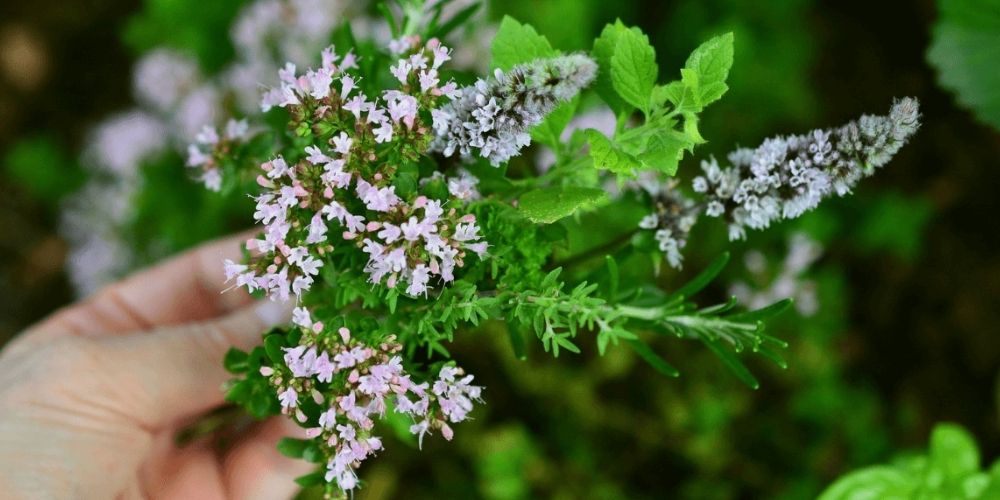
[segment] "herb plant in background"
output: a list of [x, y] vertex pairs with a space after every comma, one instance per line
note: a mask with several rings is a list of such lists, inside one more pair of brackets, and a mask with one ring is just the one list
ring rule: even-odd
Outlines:
[[955, 424], [943, 423], [936, 426], [931, 435], [928, 453], [900, 456], [890, 464], [867, 467], [850, 473], [838, 480], [822, 493], [819, 500], [843, 500], [867, 498], [896, 499], [918, 498], [933, 499], [988, 499], [1000, 497], [1000, 462], [996, 462], [986, 470], [981, 470], [980, 453], [973, 437], [963, 428]]
[[[690, 55], [677, 80], [662, 85], [653, 47], [641, 31], [618, 22], [606, 26], [589, 54], [561, 54], [531, 27], [505, 17], [492, 44], [494, 73], [469, 85], [458, 85], [447, 70], [452, 51], [439, 41], [440, 17], [419, 2], [402, 2], [388, 17], [393, 39], [385, 46], [361, 41], [339, 52], [327, 48], [303, 71], [291, 64], [280, 71], [280, 83], [263, 94], [265, 120], [246, 134], [206, 127], [192, 147], [188, 163], [200, 178], [239, 186], [256, 179], [254, 219], [264, 227], [248, 244], [244, 263], [226, 262], [225, 274], [237, 286], [295, 306], [293, 324], [266, 334], [263, 345], [248, 353], [232, 351], [226, 365], [241, 377], [230, 387], [229, 398], [260, 417], [284, 413], [307, 429], [309, 440], [284, 440], [281, 449], [318, 464], [320, 470], [299, 480], [304, 484], [325, 483], [327, 496], [343, 495], [359, 486], [358, 466], [382, 448], [377, 422], [403, 418], [420, 441], [433, 432], [451, 439], [456, 424], [466, 420], [484, 392], [451, 358], [446, 344], [485, 323], [503, 322], [516, 355], [532, 333], [549, 353], [580, 352], [578, 336], [593, 335], [600, 353], [627, 346], [663, 374], [676, 376], [678, 372], [647, 345], [647, 335], [671, 335], [704, 343], [736, 375], [754, 388], [758, 383], [737, 355], [747, 349], [781, 364], [782, 342], [763, 333], [764, 321], [789, 305], [786, 300], [749, 312], [736, 312], [736, 301], [702, 308], [691, 300], [726, 264], [725, 254], [687, 285], [663, 287], [645, 267], [663, 262], [679, 268], [690, 228], [701, 214], [725, 219], [731, 240], [813, 209], [824, 197], [848, 194], [858, 181], [885, 165], [919, 126], [916, 100], [899, 99], [886, 116], [865, 116], [842, 127], [767, 140], [757, 149], [736, 149], [726, 167], [707, 159], [689, 191], [672, 179], [681, 158], [705, 141], [698, 129], [699, 114], [727, 91], [726, 78], [733, 59], [733, 37], [725, 34], [705, 42]], [[616, 116], [612, 134], [582, 128], [561, 139], [591, 87]], [[603, 242], [575, 219], [588, 210], [600, 211], [630, 230]], [[555, 164], [541, 172], [517, 159], [533, 141], [547, 145], [555, 154]], [[582, 239], [585, 248], [576, 253], [554, 252]], [[634, 206], [648, 207], [631, 221]], [[345, 39], [358, 40], [346, 25]], [[259, 143], [265, 154], [244, 145]]]

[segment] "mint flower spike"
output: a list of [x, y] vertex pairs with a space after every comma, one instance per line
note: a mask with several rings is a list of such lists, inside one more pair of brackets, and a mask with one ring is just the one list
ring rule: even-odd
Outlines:
[[727, 155], [731, 165], [722, 169], [714, 159], [702, 162], [703, 175], [693, 179], [693, 189], [705, 197], [705, 215], [712, 217], [725, 217], [729, 223], [730, 240], [743, 239], [747, 228], [763, 229], [779, 219], [793, 219], [814, 208], [825, 198], [834, 194], [841, 196], [848, 195], [860, 180], [871, 175], [890, 160], [919, 128], [919, 103], [914, 97], [895, 100], [887, 116], [866, 115], [839, 128], [813, 131], [806, 134], [771, 138], [755, 149], [740, 148]]
[[598, 64], [584, 54], [571, 54], [566, 56], [538, 60], [515, 66], [507, 72], [496, 70], [492, 79], [486, 80], [480, 79], [474, 85], [461, 89], [462, 97], [434, 112], [435, 139], [430, 149], [450, 157], [457, 153], [464, 159], [469, 160], [477, 154], [489, 160], [494, 167], [519, 154], [522, 148], [530, 143], [529, 129], [538, 124], [560, 103], [571, 99], [595, 79]]

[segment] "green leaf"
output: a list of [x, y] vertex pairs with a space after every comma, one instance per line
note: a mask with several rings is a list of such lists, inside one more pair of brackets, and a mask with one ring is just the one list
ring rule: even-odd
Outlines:
[[698, 103], [702, 107], [721, 98], [728, 88], [725, 82], [733, 62], [734, 52], [734, 38], [732, 33], [727, 33], [708, 40], [699, 46], [689, 57], [682, 72], [682, 80], [687, 84], [689, 78], [696, 77], [696, 84]]
[[283, 455], [290, 458], [303, 458], [306, 448], [313, 442], [310, 440], [298, 439], [294, 438], [284, 437], [278, 442], [277, 447], [278, 451]]
[[284, 361], [284, 353], [282, 349], [284, 346], [284, 337], [280, 334], [273, 334], [265, 336], [264, 345], [266, 353], [273, 363], [283, 365]]
[[919, 479], [911, 477], [894, 468], [886, 466], [876, 466], [853, 472], [841, 478], [823, 492], [817, 500], [903, 500], [910, 499], [914, 489], [919, 483]]
[[677, 297], [690, 297], [703, 289], [716, 278], [728, 263], [730, 256], [728, 252], [723, 252], [706, 268], [694, 278], [673, 293], [672, 296]]
[[520, 326], [513, 321], [507, 321], [507, 330], [512, 349], [516, 358], [520, 360], [524, 360], [527, 359], [524, 336]]
[[717, 340], [702, 336], [701, 339], [706, 345], [711, 350], [722, 360], [723, 364], [743, 382], [753, 389], [758, 389], [760, 385], [758, 381], [740, 360], [737, 355], [726, 348]]
[[619, 30], [610, 64], [612, 85], [617, 93], [625, 101], [648, 115], [649, 111], [653, 88], [656, 83], [658, 69], [655, 59], [655, 51], [650, 44], [647, 36], [638, 29]]
[[1000, 51], [1000, 4], [995, 0], [942, 0], [938, 2], [940, 9], [939, 19], [933, 30], [933, 36], [927, 59], [937, 71], [939, 84], [956, 94], [957, 101], [963, 106], [972, 110], [978, 119], [1000, 130], [1000, 73], [997, 69], [997, 55]]
[[505, 16], [502, 20], [492, 45], [492, 58], [491, 67], [506, 71], [518, 64], [530, 62], [536, 59], [555, 56], [559, 53], [553, 48], [545, 37], [537, 33], [534, 28], [529, 25], [521, 23], [509, 16]]
[[565, 187], [551, 187], [535, 190], [524, 194], [519, 201], [520, 212], [531, 221], [537, 223], [551, 223], [568, 216], [580, 210], [602, 202], [607, 199], [607, 195], [602, 189], [571, 186]]
[[593, 160], [595, 167], [599, 169], [608, 170], [617, 174], [628, 175], [632, 175], [636, 169], [641, 167], [639, 160], [621, 150], [602, 133], [594, 129], [587, 129], [583, 132], [590, 146], [589, 153]]
[[325, 470], [321, 470], [295, 478], [295, 483], [304, 488], [325, 484]]
[[[697, 140], [689, 135], [664, 126], [657, 127], [655, 123], [646, 125], [655, 127], [647, 134], [638, 157], [645, 168], [654, 169], [662, 172], [669, 176], [675, 175], [685, 150], [692, 151]], [[700, 134], [694, 136], [700, 139]]]
[[574, 116], [578, 103], [578, 98], [562, 103], [546, 117], [544, 121], [532, 129], [531, 133], [533, 140], [540, 142], [549, 146], [558, 153], [562, 146], [561, 136], [563, 131]]
[[929, 464], [932, 469], [940, 470], [947, 478], [960, 478], [978, 471], [980, 466], [980, 460], [978, 448], [972, 436], [963, 428], [955, 424], [944, 423], [936, 425], [931, 435], [929, 455]]
[[632, 349], [636, 353], [651, 366], [656, 370], [662, 374], [669, 377], [678, 377], [681, 373], [657, 354], [643, 342], [637, 339], [635, 340], [629, 340], [627, 343]]
[[8, 151], [3, 160], [5, 171], [15, 183], [39, 200], [55, 203], [64, 196], [76, 190], [83, 183], [84, 175], [79, 166], [68, 157], [56, 141], [47, 136], [37, 136], [19, 141]]
[[244, 373], [248, 370], [248, 360], [249, 356], [247, 352], [241, 350], [236, 348], [230, 348], [224, 356], [223, 364], [225, 369], [231, 373], [237, 374]]
[[[622, 33], [630, 30], [619, 19], [613, 24], [609, 24], [604, 27], [600, 36], [594, 42], [591, 55], [600, 67], [595, 81], [594, 87], [598, 94], [618, 116], [630, 111], [632, 107], [621, 98], [615, 90], [611, 77], [611, 61]], [[637, 27], [632, 29], [638, 31]]]
[[780, 314], [789, 308], [795, 302], [790, 298], [780, 300], [762, 308], [731, 315], [725, 317], [727, 320], [750, 323], [765, 320]]

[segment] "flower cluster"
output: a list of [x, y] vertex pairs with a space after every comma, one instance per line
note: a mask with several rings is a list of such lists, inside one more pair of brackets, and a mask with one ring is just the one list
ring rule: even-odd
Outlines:
[[674, 184], [668, 184], [667, 189], [660, 190], [654, 198], [655, 211], [642, 219], [638, 226], [643, 229], [654, 230], [654, 236], [660, 250], [666, 257], [669, 264], [675, 268], [681, 268], [683, 257], [680, 250], [686, 245], [688, 235], [697, 220], [699, 209], [694, 201], [686, 197], [675, 188]]
[[461, 98], [435, 112], [433, 123], [436, 136], [431, 148], [449, 157], [457, 153], [465, 159], [472, 159], [476, 153], [496, 166], [519, 154], [520, 150], [530, 143], [529, 129], [537, 124], [561, 102], [572, 99], [596, 77], [597, 64], [585, 55], [573, 54], [515, 66], [509, 72], [495, 71], [494, 78], [487, 80], [480, 79], [474, 85], [461, 89]]
[[826, 197], [848, 195], [859, 180], [872, 174], [887, 163], [919, 128], [919, 105], [914, 98], [896, 100], [887, 116], [866, 115], [837, 129], [816, 130], [804, 135], [770, 138], [756, 149], [740, 148], [727, 155], [732, 166], [722, 168], [714, 158], [701, 163], [702, 174], [692, 180], [692, 190], [703, 198], [696, 203], [680, 192], [675, 182], [651, 188], [646, 181], [630, 186], [634, 190], [644, 190], [653, 200], [656, 210], [640, 221], [639, 228], [656, 231], [655, 238], [671, 266], [680, 267], [682, 257], [680, 250], [685, 244], [688, 233], [702, 210], [708, 217], [725, 217], [730, 240], [745, 239], [746, 228], [763, 229], [778, 219], [793, 219], [814, 208]]
[[225, 126], [221, 135], [215, 127], [206, 124], [196, 138], [196, 143], [190, 145], [188, 149], [187, 166], [198, 170], [197, 177], [209, 190], [216, 191], [221, 190], [222, 178], [220, 161], [229, 153], [236, 144], [247, 139], [248, 133], [248, 124], [246, 120], [236, 120], [230, 119]]
[[711, 217], [725, 216], [729, 224], [730, 239], [744, 239], [746, 228], [757, 229], [767, 228], [774, 220], [795, 218], [817, 206], [821, 200], [833, 194], [841, 196], [849, 193], [861, 178], [872, 175], [878, 167], [884, 166], [919, 128], [918, 102], [910, 97], [896, 101], [887, 116], [866, 115], [839, 128], [830, 130], [816, 130], [804, 135], [770, 138], [754, 150], [740, 148], [729, 155], [730, 167], [721, 168], [715, 160], [702, 162], [703, 175], [693, 179], [693, 189], [706, 197], [705, 214]]
[[[353, 337], [349, 329], [342, 327], [334, 334], [325, 332], [322, 322], [314, 322], [306, 308], [295, 308], [294, 321], [304, 334], [298, 346], [284, 348], [284, 366], [262, 367], [261, 372], [276, 390], [282, 410], [307, 427], [307, 435], [317, 440], [327, 464], [326, 481], [334, 481], [344, 491], [353, 490], [358, 484], [357, 470], [365, 459], [382, 449], [382, 439], [372, 434], [376, 419], [385, 418], [388, 407], [412, 418], [411, 433], [416, 434], [421, 445], [425, 434], [437, 428], [448, 441], [454, 436], [450, 424], [466, 420], [474, 402], [479, 400], [482, 388], [471, 384], [474, 377], [453, 366], [442, 367], [434, 384], [415, 382], [404, 368], [400, 352], [402, 347], [391, 335], [373, 348]], [[305, 406], [312, 406], [315, 411], [303, 411]]]
[[[397, 151], [410, 161], [426, 150], [430, 129], [423, 124], [419, 110], [434, 109], [440, 99], [458, 96], [454, 82], [442, 84], [438, 71], [451, 52], [434, 39], [399, 61], [390, 69], [402, 88], [383, 91], [380, 99], [369, 99], [348, 71], [358, 66], [351, 51], [340, 59], [331, 48], [323, 51], [323, 64], [298, 76], [291, 64], [281, 71], [282, 85], [266, 93], [261, 107], [286, 107], [292, 116], [323, 123], [328, 140], [304, 149], [305, 158], [291, 164], [280, 156], [263, 164], [258, 183], [267, 190], [257, 197], [256, 221], [264, 225], [263, 237], [249, 242], [247, 248], [261, 255], [249, 266], [227, 264], [227, 277], [252, 290], [263, 289], [270, 297], [285, 301], [310, 289], [326, 254], [334, 249], [328, 238], [328, 222], [336, 221], [343, 228], [342, 239], [353, 240], [369, 256], [365, 271], [373, 284], [384, 282], [390, 289], [403, 282], [408, 295], [427, 294], [432, 277], [447, 282], [454, 280], [454, 268], [463, 266], [467, 249], [483, 257], [488, 246], [480, 236], [474, 215], [459, 213], [455, 207], [446, 208], [443, 201], [420, 196], [404, 201], [392, 183], [396, 167], [387, 163], [386, 151]], [[473, 176], [466, 173], [447, 181], [455, 205], [478, 197]]]

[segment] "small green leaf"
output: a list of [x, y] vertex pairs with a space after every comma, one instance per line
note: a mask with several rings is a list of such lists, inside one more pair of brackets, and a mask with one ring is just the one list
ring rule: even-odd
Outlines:
[[657, 354], [643, 342], [637, 339], [635, 340], [629, 340], [627, 343], [638, 355], [657, 371], [666, 376], [671, 377], [678, 377], [681, 373]]
[[508, 335], [515, 357], [520, 360], [524, 360], [527, 359], [524, 337], [520, 327], [514, 321], [507, 321], [507, 327]]
[[246, 352], [236, 348], [230, 348], [224, 356], [223, 364], [225, 369], [231, 373], [237, 374], [244, 373], [248, 370], [248, 360], [249, 356]]
[[980, 466], [980, 460], [978, 448], [972, 436], [963, 428], [955, 424], [946, 423], [935, 426], [930, 439], [929, 462], [930, 467], [941, 471], [949, 478], [957, 479], [978, 471]]
[[[618, 116], [628, 112], [633, 108], [622, 99], [614, 89], [611, 76], [611, 61], [622, 33], [629, 30], [619, 19], [613, 24], [609, 24], [604, 27], [600, 36], [594, 42], [591, 54], [594, 59], [598, 63], [600, 68], [595, 81], [594, 87], [598, 94]], [[638, 31], [637, 27], [632, 29]]]
[[619, 174], [626, 175], [632, 175], [636, 169], [641, 167], [639, 160], [621, 150], [602, 133], [594, 129], [587, 129], [583, 132], [590, 146], [589, 153], [593, 160], [595, 168], [606, 170]]
[[530, 62], [536, 59], [555, 56], [559, 53], [553, 48], [545, 37], [537, 33], [534, 28], [529, 25], [521, 23], [509, 16], [505, 16], [502, 20], [492, 45], [492, 58], [491, 67], [506, 71], [518, 64]]
[[272, 334], [266, 336], [264, 340], [264, 346], [267, 354], [273, 363], [283, 365], [284, 361], [284, 353], [282, 348], [284, 347], [284, 337], [280, 334]]
[[304, 488], [325, 484], [325, 470], [322, 470], [301, 476], [295, 479], [295, 483]]
[[611, 78], [612, 84], [617, 93], [625, 101], [648, 115], [649, 111], [653, 88], [656, 84], [658, 69], [655, 59], [655, 51], [650, 44], [647, 36], [640, 31], [631, 29], [619, 31], [611, 61]]
[[574, 99], [561, 104], [547, 116], [543, 122], [532, 129], [531, 133], [533, 140], [540, 142], [549, 146], [558, 153], [562, 145], [561, 134], [574, 116], [579, 99]]
[[608, 196], [602, 189], [571, 186], [566, 187], [551, 187], [535, 190], [524, 194], [519, 201], [519, 207], [522, 214], [534, 223], [551, 223], [568, 216], [582, 209], [591, 207], [606, 200]]
[[692, 296], [704, 288], [715, 279], [728, 263], [730, 257], [728, 252], [723, 252], [705, 269], [694, 278], [673, 293], [672, 296], [676, 297], [678, 296], [687, 298]]
[[743, 382], [753, 389], [758, 389], [760, 385], [758, 381], [740, 360], [736, 354], [727, 349], [717, 340], [702, 336], [701, 339], [706, 345], [711, 350], [722, 360], [723, 364]]
[[306, 449], [312, 441], [308, 440], [285, 437], [278, 442], [277, 447], [278, 451], [283, 455], [290, 458], [302, 458]]
[[[734, 58], [734, 38], [732, 33], [727, 33], [708, 40], [699, 46], [689, 57], [684, 68], [694, 73], [697, 77], [697, 94], [699, 105], [704, 106], [721, 98], [728, 88], [725, 83]], [[686, 84], [688, 77], [682, 70], [682, 79]]]
[[786, 298], [759, 309], [726, 316], [726, 320], [750, 323], [765, 320], [780, 314], [786, 310], [795, 302], [790, 298]]

